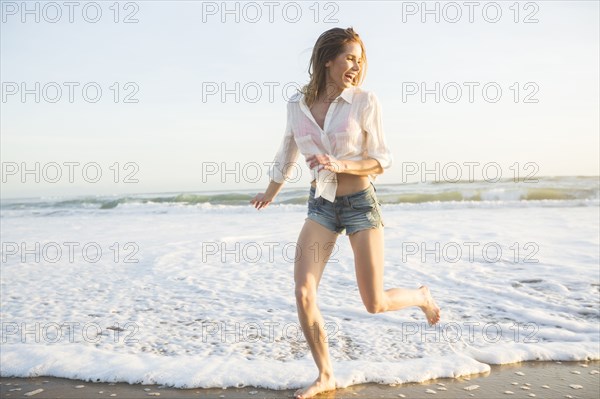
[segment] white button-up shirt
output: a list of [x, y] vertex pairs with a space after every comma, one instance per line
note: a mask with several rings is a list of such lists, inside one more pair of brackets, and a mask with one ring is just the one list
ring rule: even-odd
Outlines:
[[[303, 93], [296, 93], [287, 104], [287, 123], [284, 136], [269, 172], [270, 179], [278, 183], [288, 180], [293, 176], [297, 177], [301, 171], [296, 162], [300, 153], [306, 157], [315, 154], [329, 154], [340, 160], [362, 160], [370, 158], [376, 159], [384, 170], [389, 168], [393, 161], [393, 157], [387, 146], [382, 127], [380, 103], [374, 93], [353, 86], [345, 89], [329, 106], [324, 122], [324, 129], [318, 125], [305, 101]], [[324, 169], [318, 170], [318, 164], [310, 171], [312, 177], [316, 182], [315, 198], [322, 197], [332, 202], [334, 201], [337, 188], [336, 173]], [[373, 181], [378, 175], [368, 175]]]

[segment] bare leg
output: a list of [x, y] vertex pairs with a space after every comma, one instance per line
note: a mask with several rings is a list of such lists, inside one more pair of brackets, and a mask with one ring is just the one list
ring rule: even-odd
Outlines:
[[365, 306], [370, 313], [376, 313], [397, 310], [412, 306], [418, 306], [425, 314], [428, 322], [432, 325], [437, 323], [440, 319], [440, 310], [430, 293], [428, 287], [422, 286], [418, 289], [391, 288], [387, 290], [383, 290], [384, 252], [384, 237], [383, 228], [362, 230], [349, 236], [355, 259], [355, 267], [360, 295]]
[[294, 395], [295, 398], [309, 398], [321, 392], [335, 389], [335, 383], [332, 366], [329, 355], [323, 318], [317, 306], [317, 289], [325, 266], [335, 245], [337, 234], [309, 219], [305, 223], [300, 233], [297, 244], [294, 273], [295, 285], [295, 293], [299, 320], [305, 337], [311, 350], [312, 355], [319, 370], [319, 376], [310, 386], [297, 390]]

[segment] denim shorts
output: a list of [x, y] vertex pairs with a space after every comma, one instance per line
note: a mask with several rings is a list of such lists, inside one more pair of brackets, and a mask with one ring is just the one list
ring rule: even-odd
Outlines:
[[355, 193], [343, 196], [336, 196], [333, 203], [321, 197], [315, 199], [315, 188], [311, 186], [308, 201], [308, 211], [306, 220], [311, 219], [336, 233], [350, 235], [361, 230], [373, 228], [384, 227], [380, 204], [376, 196], [374, 184], [372, 182], [367, 188]]

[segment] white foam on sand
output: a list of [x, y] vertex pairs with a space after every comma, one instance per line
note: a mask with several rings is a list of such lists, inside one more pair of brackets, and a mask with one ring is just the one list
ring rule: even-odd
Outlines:
[[[63, 345], [52, 348], [44, 345], [29, 345], [19, 351], [10, 350], [3, 354], [3, 361], [9, 366], [2, 372], [8, 375], [32, 376], [45, 375], [94, 381], [151, 384], [161, 384], [180, 388], [241, 387], [249, 385], [272, 389], [291, 389], [305, 386], [314, 380], [313, 359], [305, 358], [278, 364], [266, 359], [251, 360], [239, 355], [217, 358], [207, 362], [191, 356], [162, 356], [154, 354], [119, 354], [91, 348], [75, 351], [73, 347]], [[447, 378], [489, 371], [490, 367], [465, 356], [452, 355], [442, 357], [414, 359], [398, 362], [342, 361], [335, 363], [336, 381], [338, 389], [366, 382], [397, 383], [427, 380], [433, 378]], [[262, 371], [261, 379], [257, 379], [257, 369]]]
[[[293, 263], [295, 242], [304, 221], [305, 208], [272, 206], [261, 211], [245, 212], [223, 209], [213, 213], [193, 207], [136, 212], [74, 213], [51, 217], [2, 215], [3, 254], [1, 288], [2, 377], [44, 375], [92, 380], [156, 383], [179, 387], [218, 387], [250, 385], [275, 389], [296, 388], [313, 381], [317, 371], [298, 323], [294, 294]], [[397, 383], [463, 375], [488, 371], [489, 365], [530, 360], [577, 360], [600, 359], [598, 283], [599, 209], [595, 207], [533, 207], [486, 209], [421, 209], [384, 206], [385, 236], [385, 288], [429, 286], [443, 312], [440, 324], [428, 327], [419, 308], [370, 315], [362, 304], [357, 287], [351, 247], [346, 236], [340, 237], [319, 286], [319, 306], [325, 319], [335, 374], [340, 387], [366, 382]], [[37, 262], [30, 253], [23, 262], [20, 254], [11, 255], [7, 243], [25, 243], [31, 250], [37, 241], [50, 252], [57, 242], [63, 251], [57, 262], [48, 262], [51, 252]], [[100, 261], [85, 260], [80, 248], [87, 243], [91, 258], [97, 246], [103, 250]], [[65, 242], [78, 242], [71, 262]], [[439, 245], [439, 260], [435, 259], [436, 241]], [[124, 262], [127, 255], [138, 263]]]

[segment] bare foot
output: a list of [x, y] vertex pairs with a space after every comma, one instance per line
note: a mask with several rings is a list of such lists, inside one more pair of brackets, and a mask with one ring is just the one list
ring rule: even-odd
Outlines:
[[294, 394], [294, 399], [303, 399], [310, 398], [322, 392], [328, 391], [336, 389], [334, 377], [329, 377], [319, 376], [310, 386], [297, 390]]
[[424, 301], [425, 305], [419, 306], [425, 314], [428, 321], [430, 325], [436, 324], [440, 319], [440, 309], [435, 302], [431, 295], [428, 286], [421, 286], [419, 289], [422, 293], [424, 297]]

